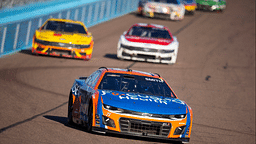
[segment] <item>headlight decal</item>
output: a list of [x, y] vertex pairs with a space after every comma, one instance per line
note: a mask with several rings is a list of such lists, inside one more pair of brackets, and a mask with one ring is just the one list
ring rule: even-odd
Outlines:
[[160, 53], [172, 53], [176, 50], [159, 50]]
[[187, 115], [186, 118], [187, 116], [186, 126], [184, 130], [184, 133], [180, 136], [184, 138], [187, 137], [189, 136], [187, 134], [190, 132], [188, 131], [192, 129], [189, 129], [190, 125], [192, 124], [191, 121], [191, 114], [189, 109], [187, 105], [186, 107], [187, 111]]

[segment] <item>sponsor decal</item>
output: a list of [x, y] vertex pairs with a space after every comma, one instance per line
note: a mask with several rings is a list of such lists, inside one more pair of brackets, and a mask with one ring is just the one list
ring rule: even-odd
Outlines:
[[159, 82], [163, 83], [163, 80], [161, 79], [157, 79], [147, 78], [146, 76], [145, 80], [148, 81]]
[[168, 105], [168, 103], [172, 102], [184, 105], [186, 104], [182, 101], [178, 99], [167, 98], [163, 98], [152, 96], [143, 96], [139, 94], [138, 95], [132, 94], [120, 94], [116, 92], [108, 91], [102, 91], [102, 94], [101, 95], [111, 94], [111, 95], [119, 97], [119, 99], [123, 100], [127, 100], [144, 101], [153, 102], [163, 104], [161, 103]]

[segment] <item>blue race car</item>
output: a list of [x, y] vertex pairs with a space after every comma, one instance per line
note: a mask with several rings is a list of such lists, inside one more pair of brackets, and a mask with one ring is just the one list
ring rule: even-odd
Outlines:
[[179, 99], [167, 83], [160, 75], [156, 74], [128, 69], [122, 69], [101, 67], [88, 77], [81, 77], [75, 81], [70, 91], [68, 106], [68, 120], [69, 124], [75, 123], [85, 127], [89, 131], [93, 131], [103, 133], [109, 132], [142, 137], [147, 137], [160, 139], [173, 140], [184, 142], [189, 142], [191, 132], [193, 115], [192, 110], [187, 104]]

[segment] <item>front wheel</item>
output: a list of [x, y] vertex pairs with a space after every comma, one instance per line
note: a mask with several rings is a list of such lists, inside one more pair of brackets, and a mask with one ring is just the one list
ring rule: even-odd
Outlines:
[[74, 124], [72, 115], [73, 109], [73, 98], [72, 93], [70, 93], [68, 105], [68, 124], [72, 124], [70, 125]]
[[89, 133], [90, 132], [92, 131], [92, 127], [93, 113], [93, 106], [91, 102], [90, 103], [90, 104], [88, 108], [88, 120], [86, 124], [86, 129]]

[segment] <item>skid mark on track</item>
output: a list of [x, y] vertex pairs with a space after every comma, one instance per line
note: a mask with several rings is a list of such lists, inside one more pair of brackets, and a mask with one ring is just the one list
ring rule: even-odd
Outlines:
[[201, 14], [200, 14], [194, 18], [190, 21], [184, 26], [180, 28], [180, 29], [173, 33], [173, 35], [177, 36], [175, 35], [177, 35], [184, 30], [189, 26], [192, 24], [203, 15]]
[[[177, 35], [188, 27], [192, 24], [203, 15], [201, 14], [200, 14], [194, 18], [190, 21], [184, 26], [179, 29], [175, 32], [173, 34], [174, 36], [178, 36]], [[126, 69], [131, 68], [136, 62], [137, 64], [136, 60], [135, 62], [128, 66]]]
[[133, 62], [132, 64], [125, 68], [127, 69], [131, 68], [135, 63], [136, 65], [136, 62]]
[[64, 103], [56, 107], [44, 112], [33, 116], [29, 118], [22, 121], [20, 121], [11, 125], [8, 126], [0, 129], [0, 133], [1, 133], [7, 130], [8, 129], [9, 129], [22, 124], [30, 121], [34, 119], [47, 113], [55, 110], [67, 104], [69, 102], [64, 102]]

